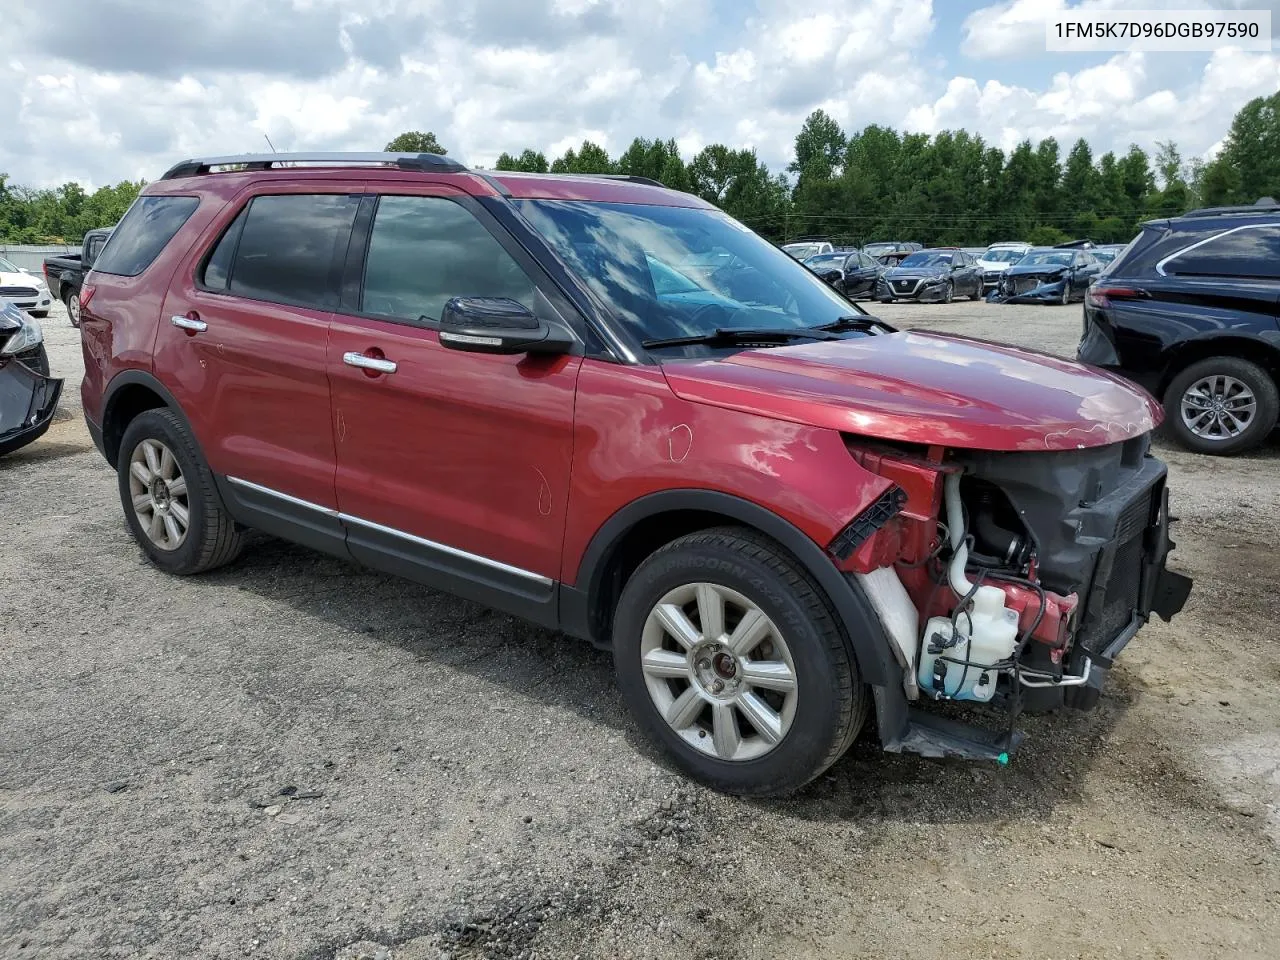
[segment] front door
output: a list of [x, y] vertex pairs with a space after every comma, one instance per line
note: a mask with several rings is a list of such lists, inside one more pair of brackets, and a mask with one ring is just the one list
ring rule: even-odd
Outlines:
[[[319, 181], [259, 186], [271, 193], [249, 193], [234, 200], [180, 266], [165, 300], [155, 346], [155, 367], [180, 401], [212, 470], [230, 483], [228, 498], [250, 501], [240, 513], [256, 526], [276, 530], [272, 517], [311, 523], [336, 510], [334, 443], [329, 414], [330, 399], [326, 363], [330, 316], [338, 301], [338, 281], [361, 194]], [[329, 549], [342, 533], [334, 519], [321, 542], [295, 537]]]
[[554, 583], [559, 571], [571, 465], [574, 394], [581, 356], [490, 355], [457, 351], [441, 346], [436, 332], [444, 304], [454, 296], [510, 297], [554, 319], [568, 309], [527, 254], [471, 199], [447, 187], [405, 180], [384, 196], [366, 198], [349, 258], [343, 305], [332, 321], [328, 361], [337, 455], [337, 495], [351, 553], [358, 559], [543, 622], [554, 622]]

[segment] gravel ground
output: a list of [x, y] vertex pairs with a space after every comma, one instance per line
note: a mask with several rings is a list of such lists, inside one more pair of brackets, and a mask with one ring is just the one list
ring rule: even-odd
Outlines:
[[[78, 412], [78, 335], [58, 313], [45, 322], [55, 372], [68, 378], [64, 416], [40, 442], [0, 462], [0, 582], [0, 957], [268, 957], [272, 958], [603, 957], [1276, 957], [1280, 917], [1280, 640], [1270, 604], [1280, 575], [1280, 445], [1234, 461], [1199, 458], [1162, 444], [1174, 492], [1178, 567], [1198, 578], [1188, 609], [1172, 624], [1150, 625], [1127, 651], [1097, 712], [1029, 719], [1027, 744], [1007, 769], [882, 754], [865, 738], [820, 781], [786, 801], [741, 801], [684, 782], [638, 734], [614, 691], [608, 655], [481, 608], [276, 541], [264, 542], [231, 567], [194, 580], [169, 579], [145, 564], [124, 529], [112, 474], [93, 449]], [[904, 326], [923, 326], [1071, 354], [1078, 334], [1080, 309], [967, 304], [883, 306], [876, 312]]]

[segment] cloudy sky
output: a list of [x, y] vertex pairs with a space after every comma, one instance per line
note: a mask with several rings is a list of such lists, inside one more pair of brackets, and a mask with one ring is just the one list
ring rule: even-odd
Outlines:
[[795, 133], [808, 112], [821, 106], [851, 130], [873, 122], [926, 132], [965, 127], [1006, 148], [1025, 137], [1087, 138], [1098, 151], [1172, 138], [1187, 157], [1213, 150], [1237, 109], [1250, 98], [1280, 90], [1280, 49], [1273, 53], [1045, 54], [1043, 23], [1063, 8], [1091, 10], [1211, 6], [1270, 10], [1280, 25], [1280, 0], [632, 0], [98, 0], [68, 0], [52, 5], [0, 0], [0, 169], [17, 182], [44, 186], [76, 179], [92, 187], [126, 178], [153, 178], [181, 157], [265, 150], [268, 135], [279, 150], [374, 150], [405, 129], [433, 129], [455, 157], [488, 166], [501, 151], [533, 146], [552, 156], [588, 137], [618, 153], [635, 135], [676, 137], [687, 157], [709, 142], [754, 147], [773, 168], [788, 162]]

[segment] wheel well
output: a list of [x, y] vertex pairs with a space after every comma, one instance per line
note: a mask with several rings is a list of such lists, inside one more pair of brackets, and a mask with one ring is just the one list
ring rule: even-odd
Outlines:
[[111, 397], [103, 418], [103, 443], [107, 460], [114, 468], [117, 464], [119, 446], [124, 433], [131, 421], [144, 411], [168, 406], [159, 394], [142, 384], [132, 383], [122, 387]]
[[684, 509], [664, 512], [648, 517], [631, 527], [611, 545], [595, 576], [591, 596], [592, 634], [606, 643], [611, 636], [613, 617], [624, 586], [631, 575], [648, 556], [665, 545], [690, 533], [721, 526], [736, 526], [753, 529], [739, 520], [711, 511]]
[[1254, 363], [1266, 370], [1273, 380], [1280, 386], [1280, 349], [1263, 340], [1257, 339], [1229, 337], [1219, 337], [1210, 339], [1189, 341], [1178, 349], [1167, 366], [1160, 385], [1160, 400], [1175, 377], [1189, 366], [1202, 360], [1222, 356], [1228, 356]]

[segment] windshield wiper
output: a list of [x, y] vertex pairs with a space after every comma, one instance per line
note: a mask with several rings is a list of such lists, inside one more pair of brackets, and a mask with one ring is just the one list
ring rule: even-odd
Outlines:
[[696, 344], [727, 344], [748, 343], [764, 340], [776, 340], [784, 342], [795, 339], [818, 340], [836, 340], [841, 338], [835, 334], [818, 328], [802, 328], [784, 329], [743, 329], [719, 328], [709, 333], [645, 340], [641, 342], [645, 348], [666, 347]]
[[841, 317], [830, 323], [809, 328], [816, 331], [831, 332], [839, 332], [851, 330], [868, 331], [877, 328], [882, 328], [892, 331], [894, 328], [878, 318], [868, 315], [850, 315]]

